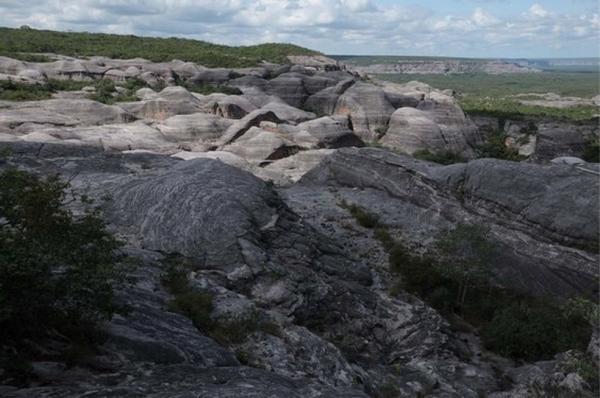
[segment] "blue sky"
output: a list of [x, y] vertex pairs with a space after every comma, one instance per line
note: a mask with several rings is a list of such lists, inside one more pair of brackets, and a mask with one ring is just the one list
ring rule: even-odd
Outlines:
[[35, 28], [134, 34], [153, 36], [179, 36], [235, 45], [265, 42], [290, 42], [332, 54], [356, 54], [423, 55], [502, 58], [519, 57], [599, 57], [600, 12], [598, 0], [314, 0], [31, 0], [0, 0], [0, 25], [16, 27], [25, 24]]

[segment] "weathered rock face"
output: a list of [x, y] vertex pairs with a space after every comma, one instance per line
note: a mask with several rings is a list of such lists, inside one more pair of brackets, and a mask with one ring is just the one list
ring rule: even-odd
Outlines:
[[202, 113], [196, 113], [194, 114], [173, 116], [167, 119], [162, 123], [157, 126], [158, 130], [166, 137], [174, 141], [200, 141], [208, 143], [219, 138], [235, 121], [210, 114]]
[[133, 115], [116, 106], [111, 106], [86, 99], [71, 100], [63, 99], [53, 99], [49, 100], [25, 102], [1, 102], [0, 107], [0, 133], [23, 133], [30, 132], [38, 126], [73, 126], [78, 125], [87, 126], [114, 123], [132, 122], [136, 119]]
[[346, 79], [341, 81], [332, 87], [328, 87], [310, 96], [306, 101], [304, 105], [304, 108], [319, 115], [331, 115], [334, 113], [336, 104], [339, 97], [351, 86], [355, 83], [355, 79]]
[[543, 161], [547, 161], [560, 156], [570, 156], [581, 157], [583, 154], [587, 145], [591, 142], [600, 139], [600, 128], [597, 122], [577, 125], [565, 123], [553, 122], [543, 122], [538, 125], [537, 137], [534, 155], [537, 160]]
[[392, 114], [387, 132], [380, 140], [379, 142], [385, 146], [391, 148], [410, 154], [420, 150], [431, 148], [432, 151], [438, 151], [445, 148], [445, 141], [440, 128], [429, 116], [427, 112], [414, 108], [403, 107], [397, 110]]
[[[431, 243], [436, 233], [457, 223], [476, 223], [490, 226], [495, 237], [503, 249], [494, 265], [499, 282], [532, 294], [553, 295], [593, 294], [597, 273], [595, 248], [598, 237], [598, 181], [596, 176], [567, 166], [545, 166], [485, 159], [449, 166], [440, 166], [379, 150], [366, 148], [362, 149], [344, 149], [325, 159], [322, 164], [305, 175], [297, 186], [290, 188], [290, 195], [302, 197], [302, 202], [319, 201], [321, 208], [312, 203], [310, 209], [324, 218], [343, 199], [375, 211], [394, 228], [398, 228], [409, 245], [426, 246]], [[323, 187], [336, 187], [337, 195], [331, 194]], [[580, 252], [572, 247], [581, 247], [592, 251]], [[307, 211], [302, 205], [301, 209], [293, 206], [298, 212]]]
[[349, 128], [348, 118], [344, 116], [332, 117], [325, 116], [321, 118], [308, 121], [295, 126], [291, 126], [283, 125], [279, 127], [282, 132], [301, 147], [307, 149], [352, 147], [351, 146], [361, 147], [365, 145]]
[[366, 141], [374, 141], [381, 136], [387, 127], [391, 115], [394, 111], [394, 109], [387, 99], [384, 93], [379, 87], [362, 82], [358, 82], [353, 85], [344, 92], [338, 99], [335, 106], [334, 114], [339, 115], [347, 115], [350, 119], [355, 133], [362, 139]]
[[517, 149], [520, 154], [540, 163], [546, 163], [555, 158], [567, 156], [581, 157], [587, 145], [600, 138], [600, 129], [597, 120], [574, 122], [561, 121], [537, 117], [532, 117], [525, 120], [501, 120], [496, 117], [477, 115], [472, 115], [471, 118], [482, 134], [504, 133], [507, 137], [507, 146]]
[[250, 163], [259, 165], [266, 164], [272, 161], [290, 156], [298, 151], [297, 145], [292, 141], [279, 134], [263, 130], [257, 127], [252, 127], [233, 143], [222, 147], [223, 151], [231, 152], [245, 159]]
[[384, 83], [383, 89], [390, 101], [398, 105], [407, 105], [396, 110], [390, 118], [389, 127], [379, 142], [383, 145], [410, 154], [422, 150], [433, 152], [448, 151], [461, 154], [466, 157], [474, 156], [473, 148], [481, 144], [483, 140], [473, 122], [466, 117], [454, 98], [426, 85], [411, 82], [405, 85], [399, 85], [391, 83]]
[[[519, 379], [506, 387], [501, 385], [492, 363], [477, 355], [482, 347], [464, 345], [434, 310], [406, 293], [393, 298], [388, 292], [390, 279], [383, 249], [337, 203], [343, 199], [360, 204], [378, 213], [392, 229], [403, 230], [402, 237], [413, 244], [427, 244], [438, 230], [462, 221], [488, 222], [504, 250], [498, 261], [498, 280], [523, 281], [522, 288], [565, 294], [584, 291], [595, 273], [594, 254], [563, 246], [556, 234], [570, 235], [571, 227], [547, 218], [541, 209], [545, 206], [579, 214], [596, 212], [584, 200], [598, 199], [593, 190], [578, 193], [578, 203], [552, 196], [556, 190], [581, 177], [576, 170], [558, 166], [547, 167], [490, 160], [444, 167], [370, 148], [348, 149], [314, 155], [325, 159], [297, 184], [278, 192], [251, 174], [213, 159], [181, 161], [161, 155], [85, 153], [79, 148], [44, 154], [29, 142], [4, 161], [45, 173], [61, 172], [72, 177], [72, 186], [96, 199], [111, 195], [102, 208], [111, 228], [127, 242], [127, 253], [143, 263], [133, 272], [132, 284], [123, 288], [118, 297], [133, 310], [115, 317], [106, 327], [108, 337], [101, 351], [113, 361], [110, 379], [91, 370], [73, 375], [64, 372], [48, 386], [9, 392], [9, 396], [77, 396], [85, 392], [91, 396], [186, 396], [190, 395], [256, 397], [377, 396], [390, 387], [403, 396], [475, 397], [521, 386]], [[191, 259], [190, 284], [210, 293], [213, 298], [211, 317], [217, 321], [254, 314], [259, 321], [268, 320], [270, 326], [250, 329], [241, 342], [220, 344], [181, 316], [167, 311], [169, 296], [160, 285], [164, 253], [178, 253]], [[528, 211], [520, 206], [531, 194], [525, 185], [526, 177], [548, 183], [546, 191], [535, 185], [539, 202]], [[507, 174], [524, 175], [511, 189], [513, 196], [505, 196]], [[251, 127], [236, 141], [253, 136], [264, 132]], [[532, 237], [527, 231], [529, 220], [540, 225]], [[265, 169], [293, 160], [294, 156], [274, 162]], [[241, 366], [233, 351], [251, 367]], [[581, 180], [589, 187], [598, 181]]]

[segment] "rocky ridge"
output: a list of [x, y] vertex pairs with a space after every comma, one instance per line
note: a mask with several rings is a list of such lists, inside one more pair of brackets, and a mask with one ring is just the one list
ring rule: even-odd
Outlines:
[[[375, 144], [410, 154], [420, 149], [440, 150], [449, 148], [469, 158], [483, 138], [479, 128], [462, 111], [451, 95], [418, 83], [401, 85], [365, 82], [345, 71], [314, 65], [270, 65], [247, 69], [209, 69], [190, 63], [153, 64], [143, 60], [66, 59], [45, 65], [0, 59], [0, 73], [34, 84], [50, 77], [80, 79], [109, 78], [117, 82], [136, 76], [155, 88], [157, 83], [173, 84], [183, 78], [198, 84], [215, 84], [238, 88], [242, 94], [198, 94], [174, 85], [158, 90], [143, 88], [136, 93], [137, 101], [107, 105], [87, 99], [55, 99], [20, 103], [0, 102], [0, 146], [5, 149], [0, 168], [15, 166], [41, 174], [60, 173], [78, 191], [100, 202], [110, 229], [126, 242], [125, 253], [140, 265], [130, 270], [130, 282], [119, 291], [119, 299], [131, 309], [103, 325], [107, 337], [89, 366], [71, 369], [60, 363], [34, 363], [41, 385], [22, 389], [0, 385], [0, 395], [9, 397], [138, 396], [302, 397], [431, 396], [437, 397], [530, 396], [537, 387], [571, 396], [592, 396], [589, 388], [577, 373], [564, 371], [561, 366], [569, 352], [549, 361], [522, 365], [498, 357], [484, 350], [476, 334], [453, 329], [436, 311], [410, 293], [390, 294], [391, 277], [386, 255], [379, 241], [338, 205], [342, 201], [356, 203], [380, 215], [393, 235], [416, 252], [425, 250], [439, 232], [465, 222], [488, 224], [503, 253], [493, 263], [494, 281], [532, 295], [596, 296], [598, 251], [590, 249], [598, 242], [598, 166], [584, 163], [585, 171], [570, 165], [542, 165], [482, 159], [446, 167], [364, 145]], [[242, 339], [234, 340], [197, 328], [183, 316], [168, 310], [170, 295], [161, 281], [173, 256], [185, 260], [191, 285], [212, 295], [211, 319], [228, 327], [247, 331]]]

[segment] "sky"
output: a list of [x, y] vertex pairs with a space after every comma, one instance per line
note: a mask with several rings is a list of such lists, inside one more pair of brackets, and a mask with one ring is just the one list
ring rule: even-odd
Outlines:
[[265, 42], [287, 42], [311, 48], [329, 54], [402, 55], [509, 58], [600, 57], [600, 0], [310, 0], [12, 0], [0, 0], [0, 26], [16, 27], [24, 25], [39, 29], [65, 30], [133, 34], [146, 36], [185, 37], [232, 45], [247, 45]]

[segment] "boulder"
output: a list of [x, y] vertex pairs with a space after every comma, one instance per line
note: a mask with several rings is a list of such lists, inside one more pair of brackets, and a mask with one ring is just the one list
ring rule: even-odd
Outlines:
[[540, 161], [545, 162], [557, 157], [565, 156], [582, 157], [587, 145], [600, 137], [600, 128], [597, 122], [589, 123], [581, 123], [577, 125], [555, 121], [538, 123], [537, 139], [535, 143], [535, 159]]
[[308, 97], [308, 93], [304, 85], [302, 75], [295, 73], [285, 73], [269, 81], [265, 91], [268, 94], [276, 96], [282, 99], [286, 103], [292, 107], [301, 108]]
[[352, 79], [347, 79], [337, 83], [335, 86], [326, 88], [310, 96], [306, 101], [304, 105], [304, 109], [311, 111], [319, 115], [333, 115], [337, 101], [340, 95], [342, 95], [349, 87], [356, 82]]
[[160, 131], [145, 124], [138, 122], [137, 123], [119, 124], [108, 124], [100, 126], [57, 128], [49, 128], [37, 131], [26, 135], [20, 138], [26, 141], [48, 143], [61, 143], [67, 145], [80, 145], [100, 148], [106, 151], [147, 150], [158, 152], [172, 152], [176, 150], [177, 145], [167, 141]]
[[85, 126], [129, 122], [135, 120], [135, 116], [117, 106], [107, 105], [87, 99], [52, 99], [40, 101], [20, 102], [12, 103], [0, 112], [0, 132], [6, 132], [17, 131], [21, 133], [30, 132], [39, 125], [54, 126], [69, 126], [78, 125]]
[[417, 151], [426, 150], [433, 152], [448, 151], [461, 154], [466, 157], [474, 157], [473, 148], [482, 143], [482, 139], [475, 124], [469, 120], [453, 98], [437, 91], [431, 90], [418, 104], [417, 108], [405, 107], [397, 109], [392, 115], [388, 129], [380, 140], [382, 145], [411, 154]]
[[164, 88], [161, 92], [154, 94], [148, 92], [142, 93], [144, 100], [137, 102], [123, 103], [119, 105], [124, 109], [140, 118], [148, 119], [158, 121], [162, 121], [172, 116], [197, 113], [203, 110], [201, 101], [183, 87], [175, 86]]
[[357, 82], [346, 90], [338, 99], [335, 106], [334, 114], [341, 115], [346, 115], [350, 118], [352, 129], [359, 137], [365, 141], [373, 142], [377, 140], [387, 128], [391, 114], [394, 112], [394, 108], [387, 99], [384, 92], [379, 87], [363, 82]]
[[215, 115], [230, 119], [241, 119], [249, 113], [257, 109], [248, 99], [242, 96], [234, 95], [212, 94], [207, 96], [203, 100], [203, 108], [205, 112], [213, 113]]
[[194, 74], [190, 79], [193, 83], [198, 84], [212, 84], [221, 85], [226, 83], [230, 80], [235, 79], [242, 76], [230, 69], [217, 68], [215, 69], [207, 69], [201, 70]]
[[268, 121], [278, 123], [283, 123], [283, 120], [279, 119], [275, 113], [271, 111], [263, 109], [257, 109], [236, 122], [229, 127], [218, 142], [218, 146], [221, 146], [229, 144], [233, 142], [241, 136], [253, 126], [257, 126], [264, 121]]
[[282, 175], [285, 179], [285, 183], [279, 185], [289, 185], [298, 181], [302, 176], [315, 167], [325, 158], [335, 152], [335, 149], [317, 149], [313, 150], [307, 150], [301, 151], [291, 156], [277, 160], [267, 165], [264, 169], [278, 175]]
[[272, 161], [286, 157], [297, 152], [298, 148], [294, 142], [285, 138], [281, 135], [255, 127], [252, 127], [234, 142], [228, 145], [224, 146], [222, 150], [236, 154], [250, 163], [258, 165], [268, 164]]
[[226, 119], [215, 115], [203, 113], [193, 113], [195, 114], [173, 116], [167, 119], [163, 122], [157, 125], [158, 130], [168, 139], [176, 142], [181, 141], [194, 141], [211, 142], [221, 137], [226, 130], [234, 123], [232, 120]]
[[337, 148], [351, 146], [355, 146], [359, 147], [364, 146], [364, 142], [353, 133], [348, 127], [348, 119], [343, 116], [332, 117], [327, 116], [301, 123], [296, 126], [282, 125], [278, 127], [287, 137], [303, 148], [307, 149], [328, 148]]
[[261, 110], [273, 112], [279, 119], [285, 121], [289, 123], [295, 124], [303, 122], [309, 120], [313, 119], [317, 116], [314, 113], [308, 112], [302, 110], [286, 104], [277, 102], [271, 102], [261, 108]]

